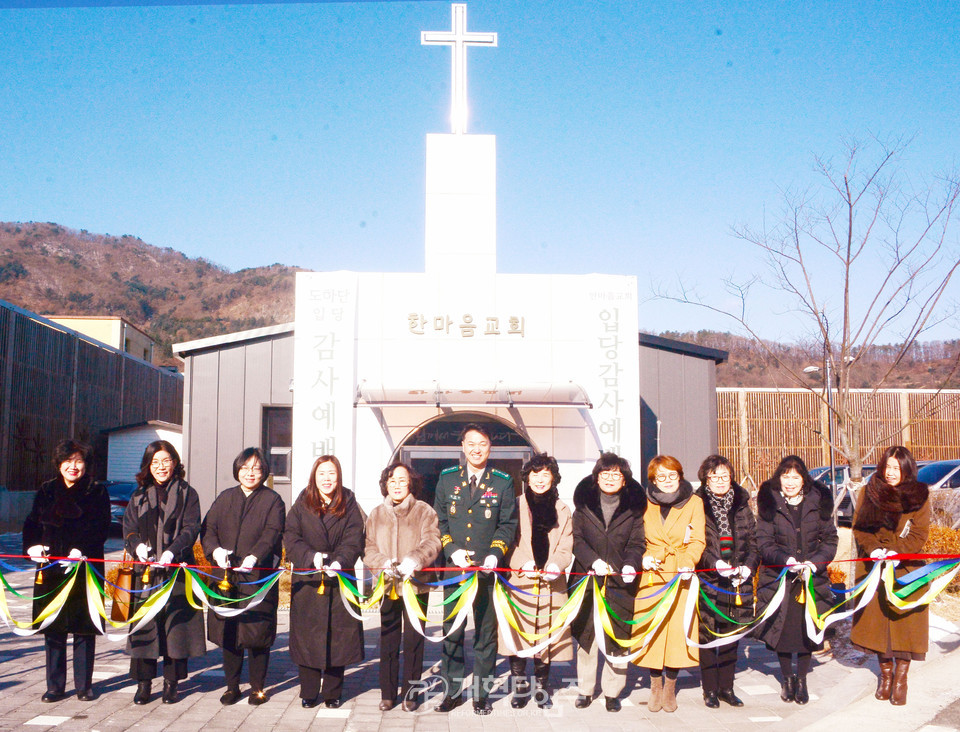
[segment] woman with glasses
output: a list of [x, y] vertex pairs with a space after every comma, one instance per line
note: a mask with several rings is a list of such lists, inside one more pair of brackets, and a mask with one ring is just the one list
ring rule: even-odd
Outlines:
[[801, 458], [791, 455], [782, 459], [771, 479], [762, 483], [757, 496], [757, 542], [762, 564], [759, 573], [757, 593], [757, 613], [763, 612], [775, 595], [783, 569], [787, 570], [787, 594], [777, 612], [757, 630], [757, 637], [777, 653], [782, 675], [781, 700], [805, 705], [809, 700], [807, 676], [811, 666], [812, 652], [823, 647], [808, 637], [805, 620], [808, 580], [812, 575], [818, 613], [823, 613], [834, 604], [826, 565], [835, 557], [838, 541], [837, 531], [833, 520], [833, 498], [827, 486], [813, 480]]
[[[373, 570], [386, 572], [386, 592], [380, 606], [380, 659], [379, 676], [381, 696], [380, 711], [388, 711], [395, 706], [399, 682], [402, 711], [414, 712], [419, 704], [419, 691], [412, 685], [421, 679], [425, 639], [404, 612], [405, 605], [401, 594], [403, 581], [410, 578], [418, 581], [412, 584], [422, 614], [425, 610], [430, 587], [422, 583], [426, 578], [419, 570], [434, 565], [441, 547], [438, 517], [433, 507], [419, 499], [421, 480], [408, 464], [393, 462], [382, 471], [379, 483], [384, 500], [372, 510], [366, 522], [366, 543], [363, 562]], [[403, 644], [403, 674], [399, 673], [401, 639]]]
[[[573, 528], [571, 511], [559, 496], [558, 488], [561, 478], [557, 460], [545, 453], [535, 455], [522, 466], [521, 475], [523, 492], [518, 501], [519, 530], [516, 544], [509, 557], [509, 566], [514, 572], [508, 579], [525, 594], [515, 594], [513, 599], [519, 612], [517, 616], [519, 630], [535, 637], [548, 631], [555, 615], [567, 600], [567, 584], [564, 572], [573, 557]], [[564, 632], [550, 645], [533, 656], [534, 688], [527, 675], [527, 658], [516, 655], [516, 650], [526, 650], [539, 643], [522, 637], [506, 625], [500, 624], [500, 651], [509, 658], [513, 692], [511, 708], [523, 708], [533, 698], [539, 708], [548, 708], [551, 704], [548, 682], [552, 662], [573, 661], [573, 650], [569, 631]]]
[[[150, 701], [152, 679], [157, 675], [158, 659], [164, 657], [162, 703], [171, 704], [178, 702], [178, 681], [187, 678], [187, 658], [204, 656], [206, 650], [203, 613], [193, 608], [187, 598], [185, 576], [176, 565], [182, 563], [195, 564], [193, 548], [200, 532], [200, 506], [198, 494], [184, 479], [185, 472], [177, 451], [169, 441], [159, 440], [148, 445], [142, 458], [140, 470], [136, 476], [138, 487], [132, 494], [123, 518], [123, 532], [127, 549], [141, 564], [134, 573], [132, 612], [136, 612], [149, 597], [151, 592], [135, 592], [145, 588], [160, 588], [172, 575], [176, 578], [172, 591], [159, 613], [127, 639], [127, 651], [131, 657], [131, 677], [139, 683], [134, 698], [134, 704], [143, 705]], [[142, 572], [149, 565], [149, 578]]]
[[[697, 492], [704, 504], [706, 546], [698, 565], [702, 586], [699, 641], [703, 644], [717, 641], [719, 635], [734, 633], [743, 628], [736, 623], [748, 623], [753, 617], [753, 577], [759, 561], [755, 538], [756, 520], [749, 504], [750, 494], [736, 482], [734, 470], [728, 459], [720, 455], [711, 455], [701, 464], [698, 474], [701, 484]], [[720, 700], [736, 708], [744, 705], [734, 692], [734, 675], [739, 643], [733, 642], [714, 648], [699, 648], [702, 693], [707, 708], [718, 708]]]
[[[259, 582], [273, 573], [280, 562], [286, 511], [283, 499], [265, 483], [271, 471], [267, 459], [259, 448], [251, 447], [242, 451], [233, 462], [233, 475], [239, 484], [218, 494], [204, 521], [201, 540], [205, 554], [213, 560], [213, 588], [225, 578], [231, 586], [227, 593], [233, 598], [250, 597], [262, 587]], [[256, 607], [231, 618], [224, 618], [212, 611], [207, 613], [208, 639], [222, 648], [226, 689], [219, 699], [222, 705], [233, 705], [240, 699], [240, 679], [245, 648], [249, 659], [250, 694], [248, 704], [262, 705], [268, 698], [264, 689], [270, 649], [276, 638], [280, 583], [276, 583]]]
[[[40, 486], [23, 527], [23, 550], [38, 566], [34, 592], [34, 619], [38, 617], [68, 580], [69, 564], [50, 563], [52, 557], [58, 558], [102, 560], [110, 525], [110, 502], [106, 489], [88, 474], [93, 451], [86, 445], [72, 440], [64, 440], [56, 446], [52, 458], [59, 475]], [[40, 701], [51, 703], [65, 698], [67, 642], [68, 633], [73, 633], [73, 675], [76, 694], [80, 701], [93, 701], [92, 681], [97, 630], [91, 621], [87, 603], [85, 565], [79, 564], [73, 586], [55, 621], [43, 630], [46, 659], [46, 690]]]
[[578, 642], [577, 661], [578, 693], [575, 708], [587, 708], [594, 698], [598, 668], [602, 667], [600, 684], [607, 712], [619, 712], [621, 708], [620, 696], [625, 688], [627, 675], [626, 662], [615, 665], [602, 660], [599, 644], [603, 643], [607, 654], [613, 656], [625, 655], [623, 648], [612, 639], [595, 636], [593, 586], [596, 581], [602, 586], [606, 601], [618, 618], [611, 618], [616, 639], [627, 641], [630, 635], [629, 626], [621, 621], [630, 619], [633, 611], [637, 571], [644, 552], [644, 510], [646, 502], [641, 487], [633, 478], [629, 462], [613, 453], [602, 453], [595, 465], [591, 475], [583, 479], [574, 490], [573, 539], [574, 562], [569, 581], [571, 589], [587, 575], [588, 586], [580, 611], [571, 626], [572, 635]]
[[[651, 460], [647, 468], [648, 485], [646, 489], [647, 505], [644, 521], [647, 544], [642, 563], [644, 574], [637, 600], [635, 617], [642, 617], [651, 611], [662, 598], [661, 590], [679, 575], [679, 590], [670, 610], [635, 662], [640, 666], [651, 670], [651, 691], [647, 711], [675, 712], [677, 708], [676, 685], [680, 669], [698, 665], [697, 649], [687, 644], [683, 617], [693, 573], [705, 547], [705, 522], [703, 502], [683, 476], [682, 464], [670, 455], [660, 455]], [[635, 633], [643, 634], [651, 630], [651, 622], [635, 626]], [[692, 638], [698, 635], [697, 618], [693, 617]]]

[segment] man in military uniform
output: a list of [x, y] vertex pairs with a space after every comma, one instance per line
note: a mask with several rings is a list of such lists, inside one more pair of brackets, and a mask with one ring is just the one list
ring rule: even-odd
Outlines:
[[[448, 566], [464, 569], [473, 566], [481, 567], [478, 592], [474, 604], [474, 713], [488, 714], [493, 710], [487, 697], [490, 687], [494, 683], [497, 646], [497, 622], [493, 602], [494, 578], [490, 572], [499, 566], [515, 540], [518, 521], [513, 480], [505, 473], [487, 466], [492, 443], [487, 427], [473, 423], [465, 425], [460, 437], [467, 464], [448, 468], [441, 472], [436, 488], [435, 507], [439, 520], [442, 547]], [[446, 683], [446, 696], [435, 711], [448, 713], [461, 703], [465, 670], [464, 627], [443, 640], [440, 674]], [[458, 588], [455, 584], [444, 589], [447, 597]], [[448, 620], [444, 625], [444, 633], [448, 632], [452, 623]]]

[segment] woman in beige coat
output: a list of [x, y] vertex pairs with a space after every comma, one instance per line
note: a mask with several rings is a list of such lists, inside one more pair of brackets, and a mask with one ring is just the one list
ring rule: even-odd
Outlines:
[[[543, 452], [530, 459], [522, 468], [521, 477], [524, 490], [518, 504], [519, 526], [518, 539], [509, 561], [511, 584], [533, 595], [515, 593], [512, 598], [519, 608], [530, 615], [516, 614], [519, 627], [527, 634], [544, 633], [552, 624], [553, 616], [568, 599], [564, 571], [573, 559], [573, 528], [571, 510], [560, 500], [557, 487], [561, 479], [557, 460]], [[540, 709], [550, 707], [548, 680], [551, 661], [572, 661], [573, 655], [569, 628], [553, 643], [533, 657], [535, 687], [531, 694], [531, 685], [526, 673], [526, 658], [515, 655], [513, 651], [531, 648], [538, 643], [525, 640], [511, 628], [501, 625], [500, 653], [509, 656], [513, 687], [512, 708], [525, 707], [532, 695]], [[513, 646], [505, 643], [504, 634], [509, 634]]]
[[[654, 458], [648, 466], [647, 506], [644, 517], [646, 548], [642, 563], [643, 574], [637, 599], [635, 617], [639, 617], [651, 610], [664, 596], [657, 593], [680, 572], [680, 588], [672, 608], [655, 634], [636, 661], [637, 665], [651, 669], [651, 693], [647, 710], [672, 712], [676, 710], [676, 682], [680, 668], [699, 666], [698, 649], [687, 644], [687, 629], [683, 627], [683, 616], [694, 570], [705, 548], [705, 519], [702, 499], [694, 493], [691, 484], [684, 480], [681, 463], [672, 456], [662, 455]], [[694, 614], [690, 638], [698, 639], [698, 622]], [[635, 633], [643, 633], [647, 628], [642, 625], [636, 628]]]
[[[364, 563], [375, 571], [386, 572], [385, 594], [381, 604], [381, 640], [379, 676], [381, 691], [380, 711], [391, 710], [396, 702], [398, 679], [401, 683], [402, 710], [412, 713], [418, 706], [418, 694], [411, 689], [412, 682], [420, 680], [423, 665], [424, 639], [410, 623], [409, 617], [405, 614], [401, 590], [402, 581], [409, 578], [423, 580], [421, 569], [432, 565], [441, 548], [437, 513], [430, 505], [418, 499], [420, 484], [419, 476], [407, 465], [395, 461], [381, 472], [380, 486], [385, 501], [371, 511], [365, 526], [366, 539]], [[416, 584], [418, 602], [424, 610], [429, 586]], [[404, 661], [402, 681], [400, 675], [399, 659], [402, 636]]]

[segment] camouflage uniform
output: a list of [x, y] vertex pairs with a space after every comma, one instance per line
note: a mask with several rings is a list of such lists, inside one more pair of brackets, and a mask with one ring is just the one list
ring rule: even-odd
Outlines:
[[[442, 548], [448, 566], [456, 567], [449, 559], [460, 548], [472, 553], [472, 564], [481, 565], [487, 555], [494, 555], [501, 564], [515, 540], [518, 520], [513, 482], [509, 475], [488, 466], [483, 470], [476, 489], [471, 491], [466, 465], [450, 467], [442, 471], [436, 487], [435, 508], [438, 514]], [[480, 584], [474, 606], [474, 675], [475, 697], [485, 698], [495, 677], [497, 642], [497, 624], [492, 595], [493, 575], [480, 573]], [[462, 691], [465, 668], [464, 653], [464, 627], [443, 640], [440, 675], [446, 680], [448, 697], [459, 696]], [[445, 587], [445, 595], [449, 596], [458, 586]], [[451, 622], [444, 622], [444, 633], [448, 632]]]

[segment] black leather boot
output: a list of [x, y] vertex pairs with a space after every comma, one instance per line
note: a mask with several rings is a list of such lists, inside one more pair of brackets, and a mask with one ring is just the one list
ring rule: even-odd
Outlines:
[[797, 677], [793, 675], [786, 676], [781, 684], [781, 690], [780, 697], [782, 701], [789, 703], [794, 701], [795, 699], [797, 688]]
[[144, 705], [149, 703], [151, 695], [151, 681], [140, 681], [137, 686], [137, 690], [134, 697], [134, 703], [137, 705]]
[[533, 697], [539, 709], [547, 709], [552, 707], [552, 701], [550, 695], [548, 681], [550, 666], [550, 662], [545, 662], [539, 659], [534, 659], [535, 683]]
[[528, 678], [526, 675], [526, 660], [517, 656], [510, 656], [509, 661], [511, 676], [512, 688], [513, 692], [510, 704], [512, 708], [519, 709], [523, 708], [529, 703], [531, 696], [531, 686]]
[[178, 682], [165, 679], [163, 684], [162, 703], [167, 704], [173, 704], [179, 702], [178, 689]]

